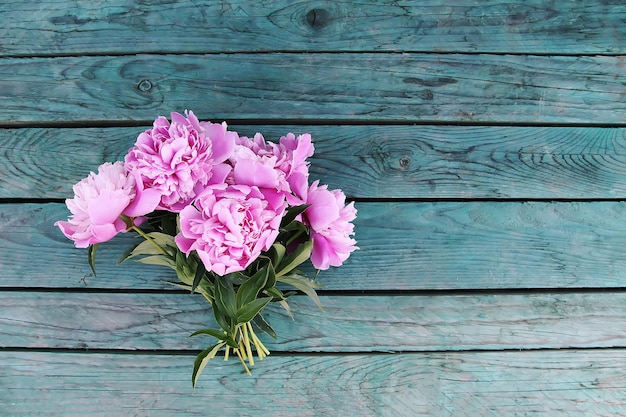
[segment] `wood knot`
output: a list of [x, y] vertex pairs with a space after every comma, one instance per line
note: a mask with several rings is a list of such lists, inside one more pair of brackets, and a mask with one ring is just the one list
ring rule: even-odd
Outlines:
[[399, 159], [398, 164], [399, 162], [399, 167], [401, 170], [405, 170], [409, 168], [411, 163], [411, 162], [410, 158], [406, 157], [403, 157]]
[[143, 92], [147, 92], [151, 90], [152, 88], [152, 84], [148, 79], [144, 79], [140, 81], [137, 86], [138, 89]]
[[316, 29], [320, 29], [329, 24], [332, 20], [332, 16], [330, 12], [324, 9], [311, 9], [306, 15], [306, 21], [312, 28]]

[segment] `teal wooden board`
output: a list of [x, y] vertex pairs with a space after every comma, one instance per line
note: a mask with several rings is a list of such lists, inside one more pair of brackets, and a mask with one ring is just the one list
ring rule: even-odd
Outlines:
[[[172, 415], [277, 416], [626, 416], [626, 221], [626, 64], [626, 4], [623, 0], [523, 1], [475, 0], [264, 2], [80, 0], [7, 1], [0, 12], [0, 184], [0, 416]], [[192, 361], [213, 339], [186, 337], [193, 331], [214, 324], [205, 301], [172, 288], [173, 271], [132, 262], [115, 267], [118, 256], [133, 239], [122, 235], [98, 250], [98, 277], [92, 276], [84, 250], [75, 249], [52, 223], [69, 215], [61, 200], [71, 196], [71, 186], [104, 161], [120, 160], [139, 134], [158, 116], [191, 109], [203, 120], [226, 121], [244, 135], [260, 131], [273, 140], [289, 131], [312, 133], [318, 150], [312, 161], [312, 177], [344, 190], [357, 205], [356, 238], [360, 247], [341, 268], [321, 272], [323, 312], [304, 296], [292, 297], [293, 320], [278, 306], [270, 306], [266, 315], [278, 332], [278, 340], [264, 339], [274, 353], [245, 376], [239, 364], [216, 359], [206, 369], [195, 391], [191, 388]]]
[[0, 125], [11, 126], [40, 122], [80, 122], [150, 121], [160, 114], [189, 109], [196, 111], [199, 117], [210, 119], [269, 121], [284, 123], [291, 121], [366, 121], [502, 123], [577, 123], [590, 125], [623, 124], [626, 67], [621, 57], [605, 56], [548, 56], [457, 54], [300, 54], [273, 53], [267, 54], [85, 56], [60, 58], [0, 59], [0, 100], [5, 103], [0, 119]]
[[[552, 198], [578, 199], [626, 197], [626, 129], [620, 128], [472, 126], [323, 126], [301, 125], [255, 126], [235, 125], [230, 127], [241, 135], [250, 136], [261, 131], [267, 139], [276, 141], [288, 132], [312, 134], [316, 150], [311, 162], [311, 179], [318, 179], [334, 188], [339, 188], [352, 198]], [[72, 186], [103, 162], [121, 160], [138, 135], [148, 126], [121, 128], [46, 128], [0, 129], [0, 198], [67, 198], [72, 196]]]
[[[278, 304], [267, 307], [264, 315], [277, 332], [277, 340], [261, 333], [261, 339], [271, 352], [393, 352], [589, 348], [626, 347], [626, 293], [594, 293], [496, 294], [390, 296], [321, 296], [322, 312], [305, 296], [295, 296], [290, 299], [293, 321]], [[194, 331], [206, 328], [217, 328], [207, 303], [201, 296], [188, 294], [21, 292], [0, 292], [0, 348], [73, 349], [153, 350], [200, 351], [215, 343], [212, 337], [187, 337]], [[273, 355], [266, 360], [273, 361], [278, 358]], [[240, 366], [235, 358], [232, 367]]]
[[191, 355], [86, 354], [33, 352], [4, 352], [0, 357], [0, 405], [5, 415], [36, 416], [78, 416], [93, 415], [117, 417], [135, 415], [163, 416], [182, 415], [213, 415], [214, 411], [224, 416], [324, 416], [347, 415], [379, 417], [416, 416], [559, 416], [620, 416], [626, 413], [626, 386], [624, 380], [626, 351], [606, 349], [597, 351], [573, 350], [362, 355], [273, 357], [259, 363], [250, 377], [231, 365], [217, 362], [205, 370], [195, 390], [191, 390]]
[[254, 2], [239, 0], [225, 2], [205, 1], [178, 1], [175, 5], [161, 2], [136, 3], [118, 0], [102, 5], [84, 1], [48, 1], [38, 3], [14, 1], [7, 3], [0, 14], [2, 21], [12, 23], [0, 28], [0, 36], [3, 40], [0, 52], [5, 55], [36, 55], [93, 53], [108, 54], [147, 52], [170, 52], [327, 51], [380, 51], [536, 53], [563, 54], [567, 53], [610, 54], [624, 53], [626, 33], [621, 19], [626, 12], [626, 8], [621, 0], [597, 1], [557, 2], [542, 0], [506, 3], [495, 0], [476, 2], [467, 0], [448, 2], [440, 0], [387, 2], [383, 1], [340, 1], [313, 3], [288, 1]]
[[[626, 263], [622, 249], [626, 244], [626, 202], [472, 202], [415, 202], [357, 203], [356, 238], [360, 247], [342, 267], [320, 273], [319, 280], [332, 290], [376, 290], [516, 288], [548, 288], [623, 287], [626, 283]], [[0, 204], [0, 252], [10, 254], [2, 259], [2, 287], [101, 288], [162, 288], [166, 286], [162, 281], [172, 279], [173, 273], [165, 268], [150, 267], [132, 262], [119, 266], [114, 265], [122, 251], [132, 243], [131, 236], [121, 236], [99, 248], [97, 261], [98, 277], [93, 279], [86, 261], [86, 250], [75, 249], [53, 224], [56, 220], [66, 218], [69, 213], [63, 204]]]

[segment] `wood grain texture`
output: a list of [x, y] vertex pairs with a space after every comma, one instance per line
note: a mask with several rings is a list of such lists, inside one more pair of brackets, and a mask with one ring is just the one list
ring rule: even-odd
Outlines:
[[[524, 288], [554, 288], [623, 287], [626, 283], [626, 263], [622, 249], [626, 244], [626, 202], [421, 202], [357, 203], [356, 238], [361, 250], [354, 252], [343, 266], [320, 273], [319, 279], [328, 289], [349, 290]], [[3, 287], [98, 288], [167, 288], [163, 281], [172, 280], [172, 272], [166, 268], [151, 267], [132, 262], [119, 266], [113, 265], [123, 250], [132, 243], [131, 236], [119, 236], [98, 249], [98, 278], [93, 278], [86, 261], [86, 251], [76, 249], [53, 225], [54, 221], [66, 218], [68, 213], [63, 204], [0, 204], [0, 252], [8, 254], [0, 263]], [[314, 271], [306, 270], [313, 277]]]
[[411, 54], [271, 54], [85, 56], [60, 58], [0, 59], [0, 98], [5, 104], [0, 119], [0, 124], [7, 126], [38, 122], [76, 122], [151, 121], [159, 114], [193, 109], [200, 118], [226, 120], [235, 119], [273, 121], [297, 120], [324, 121], [446, 122], [541, 123], [621, 124], [626, 106], [626, 62], [623, 57], [592, 56], [582, 57], [505, 55]]
[[[501, 294], [396, 296], [321, 296], [324, 311], [320, 311], [305, 295], [290, 298], [293, 321], [278, 304], [267, 307], [264, 315], [277, 332], [277, 340], [262, 334], [263, 343], [273, 352], [392, 352], [588, 348], [626, 347], [626, 293], [597, 293]], [[206, 328], [217, 328], [207, 303], [202, 297], [179, 293], [169, 294], [126, 293], [118, 294], [78, 293], [0, 292], [0, 348], [155, 350], [203, 350], [215, 341], [209, 337], [187, 337], [194, 331]]]
[[625, 381], [626, 351], [608, 349], [595, 351], [575, 350], [552, 351], [437, 353], [418, 354], [272, 357], [257, 364], [252, 376], [247, 376], [232, 364], [217, 361], [205, 370], [195, 390], [191, 390], [191, 355], [131, 355], [22, 352], [4, 352], [0, 359], [0, 405], [7, 415], [34, 416], [137, 416], [206, 415], [217, 409], [220, 415], [237, 416], [315, 416], [338, 415], [406, 417], [419, 415], [432, 416], [622, 416], [626, 414], [626, 386]]
[[[562, 198], [568, 199], [626, 198], [626, 128], [463, 126], [323, 126], [301, 125], [256, 126], [236, 125], [229, 127], [241, 135], [250, 136], [262, 131], [266, 139], [276, 141], [288, 132], [312, 134], [316, 150], [311, 162], [311, 178], [341, 189], [351, 198]], [[104, 161], [121, 160], [145, 127], [121, 128], [46, 128], [0, 129], [0, 198], [67, 198], [73, 195], [71, 187]]]
[[[7, 1], [0, 10], [0, 264], [0, 416], [169, 416], [173, 415], [274, 416], [626, 416], [626, 222], [626, 59], [626, 5], [623, 0], [425, 1], [230, 1], [60, 0], [37, 2]], [[191, 109], [202, 119], [225, 120], [246, 136], [260, 131], [273, 140], [288, 131], [312, 133], [317, 147], [311, 174], [357, 200], [356, 238], [360, 247], [341, 268], [322, 272], [318, 278], [330, 291], [321, 294], [324, 312], [303, 295], [292, 298], [293, 322], [279, 306], [270, 306], [266, 315], [278, 332], [278, 340], [265, 340], [274, 353], [246, 377], [237, 363], [214, 360], [192, 392], [191, 377], [194, 355], [212, 339], [187, 337], [191, 332], [214, 324], [205, 302], [165, 283], [176, 278], [170, 270], [131, 262], [115, 267], [115, 260], [134, 238], [123, 234], [98, 249], [98, 278], [92, 276], [84, 250], [75, 249], [53, 224], [69, 215], [63, 204], [44, 202], [71, 196], [71, 186], [104, 161], [120, 160], [139, 132], [160, 115]]]
[[0, 14], [0, 19], [8, 24], [0, 26], [0, 54], [11, 56], [97, 53], [108, 54], [147, 52], [183, 52], [187, 53], [269, 51], [372, 51], [532, 53], [551, 53], [624, 54], [626, 32], [621, 18], [626, 12], [626, 8], [620, 0], [563, 2], [548, 0], [531, 0], [520, 2], [483, 1], [479, 3], [467, 0], [455, 1], [430, 0], [417, 3], [409, 1], [342, 1], [294, 2], [285, 0], [256, 2], [237, 0], [224, 2], [210, 1], [147, 2], [115, 0], [102, 5], [80, 0], [31, 2], [14, 1], [7, 2]]

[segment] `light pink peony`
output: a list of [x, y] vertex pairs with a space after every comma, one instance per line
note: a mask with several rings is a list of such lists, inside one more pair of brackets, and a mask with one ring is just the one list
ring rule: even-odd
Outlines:
[[310, 134], [304, 134], [297, 137], [292, 133], [280, 138], [280, 143], [266, 142], [261, 134], [257, 133], [253, 138], [241, 137], [237, 139], [237, 145], [230, 159], [233, 169], [233, 178], [235, 183], [276, 189], [284, 193], [290, 205], [303, 204], [308, 184], [308, 170], [309, 164], [306, 160], [315, 153]]
[[354, 226], [351, 222], [356, 218], [356, 210], [353, 202], [345, 206], [345, 194], [340, 190], [328, 190], [326, 185], [319, 186], [319, 181], [315, 181], [308, 189], [306, 203], [310, 205], [303, 214], [303, 222], [310, 226], [313, 245], [311, 260], [314, 267], [321, 270], [325, 270], [332, 266], [340, 266], [349, 256], [352, 251], [357, 250], [356, 241], [349, 236], [354, 235]]
[[134, 177], [128, 173], [122, 162], [103, 163], [98, 169], [98, 174], [92, 172], [89, 176], [73, 186], [74, 198], [66, 200], [66, 205], [72, 214], [67, 222], [59, 221], [55, 223], [68, 238], [74, 241], [76, 247], [85, 248], [91, 245], [107, 241], [114, 237], [117, 233], [126, 231], [126, 223], [119, 217], [123, 214], [129, 217], [143, 216], [154, 210], [158, 201], [158, 195], [153, 193], [137, 189]]
[[175, 238], [176, 243], [180, 249], [188, 255], [195, 250], [207, 269], [221, 275], [244, 270], [248, 266], [264, 251], [269, 249], [278, 235], [278, 229], [286, 208], [284, 196], [277, 192], [269, 189], [261, 189], [255, 186], [217, 184], [208, 186], [197, 198], [193, 205], [189, 205], [180, 212], [180, 232]]
[[158, 208], [178, 212], [188, 205], [207, 184], [222, 182], [230, 172], [230, 166], [224, 163], [230, 156], [234, 148], [237, 134], [227, 130], [227, 123], [217, 124], [199, 121], [191, 111], [184, 116], [178, 113], [171, 113], [171, 124], [166, 118], [161, 116], [154, 121], [152, 128], [139, 135], [135, 144], [124, 158], [130, 172], [138, 174], [144, 188], [157, 190], [162, 195]]

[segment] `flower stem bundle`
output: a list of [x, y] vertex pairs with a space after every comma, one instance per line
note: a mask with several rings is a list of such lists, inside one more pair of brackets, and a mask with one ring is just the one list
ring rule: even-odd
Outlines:
[[199, 121], [191, 111], [184, 114], [172, 113], [170, 121], [163, 117], [156, 118], [152, 128], [140, 134], [123, 161], [107, 162], [73, 187], [75, 197], [65, 201], [72, 214], [68, 220], [55, 223], [78, 248], [88, 248], [88, 262], [95, 273], [96, 248], [119, 233], [134, 232], [142, 239], [121, 254], [120, 263], [127, 259], [171, 268], [179, 279], [171, 284], [203, 296], [210, 305], [218, 328], [197, 330], [190, 336], [207, 335], [218, 341], [197, 355], [192, 376], [194, 386], [207, 363], [223, 350], [225, 359], [237, 357], [248, 374], [253, 365], [270, 353], [257, 335], [257, 331], [276, 337], [276, 333], [261, 313], [268, 304], [277, 302], [291, 314], [288, 302], [289, 296], [300, 290], [320, 305], [315, 289], [320, 287], [318, 283], [305, 277], [298, 269], [308, 260], [318, 271], [340, 266], [357, 247], [353, 238], [356, 213], [353, 203], [346, 204], [344, 193], [309, 180], [309, 158], [315, 152], [310, 135], [285, 135], [276, 143], [266, 141], [260, 133], [249, 139], [229, 130], [226, 125]]

